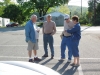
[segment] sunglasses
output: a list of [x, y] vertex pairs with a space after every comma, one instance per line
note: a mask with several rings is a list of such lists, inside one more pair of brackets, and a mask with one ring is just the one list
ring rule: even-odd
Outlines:
[[69, 19], [64, 19], [67, 20]]

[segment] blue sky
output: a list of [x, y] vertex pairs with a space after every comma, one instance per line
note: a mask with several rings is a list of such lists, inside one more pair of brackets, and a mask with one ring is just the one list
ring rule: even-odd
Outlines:
[[[68, 5], [72, 5], [81, 6], [81, 0], [70, 0], [68, 4]], [[82, 0], [82, 6], [87, 7], [88, 7], [88, 0]]]

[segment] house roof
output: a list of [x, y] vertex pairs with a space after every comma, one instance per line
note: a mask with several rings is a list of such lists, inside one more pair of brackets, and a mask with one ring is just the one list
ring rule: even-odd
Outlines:
[[[60, 12], [54, 12], [50, 13], [52, 15], [50, 16], [54, 16], [57, 17], [61, 15], [61, 16], [65, 16], [66, 15]], [[47, 16], [47, 15], [46, 14], [46, 16]]]

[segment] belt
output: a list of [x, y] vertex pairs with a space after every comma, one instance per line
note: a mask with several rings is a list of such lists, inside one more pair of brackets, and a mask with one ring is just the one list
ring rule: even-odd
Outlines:
[[70, 36], [63, 36], [67, 38], [70, 37], [72, 36]]
[[49, 35], [52, 33], [45, 33], [43, 34]]

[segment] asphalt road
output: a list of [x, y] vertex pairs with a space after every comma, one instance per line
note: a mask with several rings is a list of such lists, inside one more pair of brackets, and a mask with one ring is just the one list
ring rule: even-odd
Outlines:
[[[66, 60], [62, 61], [58, 61], [60, 58], [60, 46], [61, 40], [60, 36], [61, 32], [63, 29], [63, 27], [57, 27], [57, 32], [54, 36], [54, 43], [55, 55], [54, 59], [51, 60], [50, 57], [50, 49], [48, 48], [49, 53], [49, 57], [47, 58], [42, 58], [42, 61], [38, 62], [35, 63], [40, 64], [42, 64], [43, 65], [51, 68], [63, 75], [100, 75], [100, 27], [82, 27], [82, 30], [85, 30], [82, 32], [82, 36], [79, 47], [80, 53], [80, 62], [81, 66], [77, 68], [69, 66], [71, 65], [67, 63], [67, 51], [68, 51], [66, 47]], [[25, 42], [24, 27], [17, 27], [11, 28], [12, 27], [8, 28], [0, 28], [0, 61], [28, 61], [27, 48], [27, 43]], [[43, 36], [41, 30], [40, 32], [39, 41], [39, 45], [38, 56], [40, 57], [44, 54], [43, 45], [43, 38], [42, 38]]]

